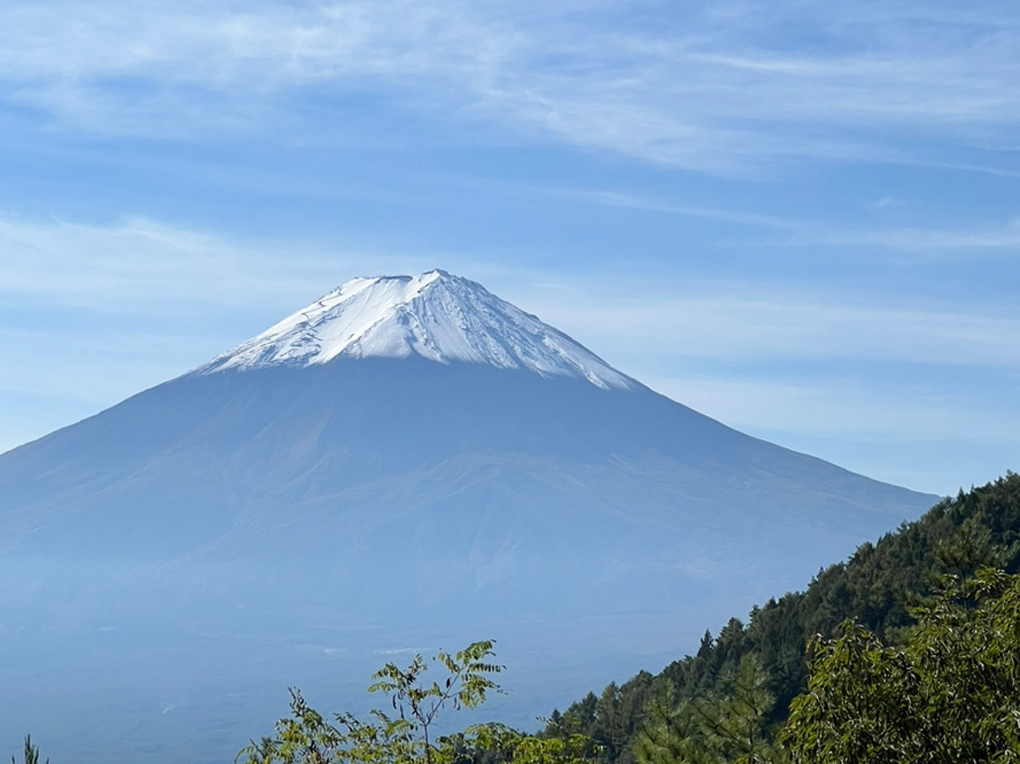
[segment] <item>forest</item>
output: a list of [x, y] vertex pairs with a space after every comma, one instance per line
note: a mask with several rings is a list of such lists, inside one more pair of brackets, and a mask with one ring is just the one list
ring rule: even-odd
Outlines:
[[[766, 761], [780, 754], [755, 752], [752, 744], [737, 746], [738, 752], [700, 758], [681, 753], [679, 742], [694, 743], [694, 748], [705, 750], [707, 738], [724, 733], [719, 715], [742, 713], [745, 734], [749, 725], [757, 730], [743, 737], [771, 748], [787, 729], [788, 741], [803, 741], [803, 726], [794, 735], [788, 726], [792, 708], [798, 724], [803, 724], [816, 683], [832, 682], [841, 651], [856, 650], [868, 654], [907, 657], [939, 628], [966, 637], [979, 591], [984, 602], [1004, 585], [990, 571], [1014, 576], [1020, 568], [1020, 475], [1009, 473], [992, 483], [940, 502], [915, 522], [906, 523], [874, 543], [863, 543], [849, 559], [821, 570], [804, 592], [789, 593], [753, 609], [746, 623], [733, 617], [714, 637], [707, 631], [696, 654], [677, 660], [655, 675], [644, 671], [621, 684], [611, 684], [550, 715], [542, 736], [559, 737], [578, 733], [594, 741], [602, 764], [665, 764], [689, 761]], [[1013, 664], [1020, 664], [1020, 613], [1015, 612], [1011, 637], [998, 635], [998, 647]], [[878, 691], [879, 684], [870, 687], [862, 675], [845, 675], [861, 696]], [[1020, 693], [1013, 673], [1013, 700], [1001, 712], [1007, 716], [1020, 714]], [[804, 761], [863, 761], [868, 758], [828, 758], [819, 754]], [[1020, 760], [1015, 737], [1003, 760]], [[985, 760], [948, 757], [944, 761]], [[895, 757], [883, 761], [914, 761]]]

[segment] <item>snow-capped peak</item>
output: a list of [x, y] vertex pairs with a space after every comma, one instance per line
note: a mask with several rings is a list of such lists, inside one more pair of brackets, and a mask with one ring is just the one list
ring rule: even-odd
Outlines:
[[304, 366], [327, 363], [340, 358], [401, 358], [415, 355], [444, 364], [459, 362], [486, 364], [500, 368], [529, 370], [544, 376], [580, 377], [602, 388], [635, 388], [638, 383], [616, 370], [569, 337], [487, 291], [481, 284], [435, 269], [417, 276], [390, 276], [353, 279], [259, 335], [196, 370], [200, 374], [281, 366]]

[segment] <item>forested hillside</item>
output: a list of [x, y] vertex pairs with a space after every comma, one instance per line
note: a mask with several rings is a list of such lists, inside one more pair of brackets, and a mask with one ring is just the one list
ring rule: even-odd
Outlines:
[[994, 482], [940, 502], [915, 522], [907, 523], [873, 543], [864, 543], [851, 558], [821, 571], [804, 592], [791, 593], [753, 609], [746, 624], [735, 618], [728, 622], [714, 639], [707, 631], [696, 654], [671, 663], [656, 676], [644, 671], [622, 685], [609, 684], [598, 697], [593, 692], [563, 712], [554, 711], [543, 734], [555, 737], [577, 732], [589, 736], [602, 746], [601, 756], [605, 762], [629, 764], [634, 761], [633, 744], [643, 724], [651, 699], [669, 697], [676, 702], [725, 695], [745, 656], [753, 655], [764, 672], [764, 687], [775, 702], [769, 715], [776, 726], [786, 717], [791, 700], [804, 690], [807, 677], [807, 646], [814, 635], [831, 636], [841, 622], [852, 617], [886, 643], [897, 643], [914, 621], [908, 610], [928, 598], [945, 575], [970, 576], [981, 566], [990, 566], [1014, 573], [1020, 569], [1020, 476], [1012, 472]]

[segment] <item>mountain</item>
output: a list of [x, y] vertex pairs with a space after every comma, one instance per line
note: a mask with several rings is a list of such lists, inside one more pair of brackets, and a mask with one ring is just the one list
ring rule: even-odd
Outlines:
[[[493, 636], [517, 677], [505, 713], [519, 723], [601, 681], [690, 649], [704, 630], [778, 592], [802, 586], [821, 565], [846, 556], [861, 542], [918, 515], [937, 499], [874, 481], [738, 432], [642, 386], [563, 334], [464, 278], [436, 270], [420, 276], [356, 279], [205, 365], [92, 417], [0, 456], [0, 614], [0, 664], [11, 692], [58, 693], [69, 716], [76, 707], [103, 719], [83, 732], [99, 761], [223, 760], [279, 713], [285, 684], [336, 689], [338, 680], [360, 687], [380, 658], [410, 648], [429, 650]], [[0, 735], [44, 734], [23, 702]], [[126, 739], [115, 715], [119, 704], [129, 708], [134, 730]], [[91, 761], [79, 744], [68, 759]], [[67, 741], [67, 729], [51, 729], [51, 737]]]

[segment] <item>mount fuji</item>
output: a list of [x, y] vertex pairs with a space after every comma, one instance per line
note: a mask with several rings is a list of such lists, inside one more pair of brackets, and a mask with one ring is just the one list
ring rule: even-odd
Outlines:
[[701, 634], [773, 595], [804, 586], [819, 567], [848, 556], [858, 544], [921, 514], [937, 498], [874, 481], [814, 458], [750, 437], [651, 391], [558, 331], [466, 279], [435, 270], [421, 275], [355, 279], [208, 364], [0, 457], [0, 666], [4, 680], [0, 743], [13, 749], [28, 730], [55, 760], [109, 762], [226, 761], [284, 711], [287, 684], [298, 684], [322, 707], [357, 707], [370, 671], [406, 650], [459, 647], [475, 639], [496, 637], [511, 696], [494, 710], [520, 724], [604, 682], [660, 665], [694, 648]]

